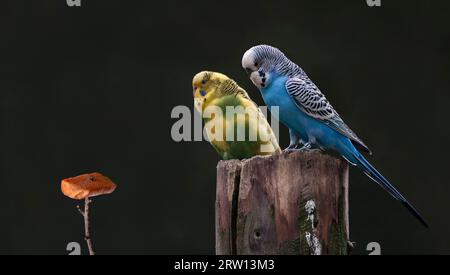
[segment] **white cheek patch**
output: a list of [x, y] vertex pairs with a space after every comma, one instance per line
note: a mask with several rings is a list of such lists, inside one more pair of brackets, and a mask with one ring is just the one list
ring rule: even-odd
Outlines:
[[259, 72], [255, 71], [250, 76], [251, 81], [253, 82], [256, 87], [260, 89], [265, 88], [267, 80], [267, 77], [265, 75], [263, 76], [260, 75]]

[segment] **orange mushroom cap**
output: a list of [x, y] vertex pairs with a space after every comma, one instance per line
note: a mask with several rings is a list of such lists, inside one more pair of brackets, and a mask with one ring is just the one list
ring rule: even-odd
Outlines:
[[113, 192], [117, 186], [107, 177], [99, 173], [90, 173], [62, 180], [61, 185], [61, 190], [64, 195], [73, 199], [80, 200], [87, 199], [85, 198], [109, 194]]

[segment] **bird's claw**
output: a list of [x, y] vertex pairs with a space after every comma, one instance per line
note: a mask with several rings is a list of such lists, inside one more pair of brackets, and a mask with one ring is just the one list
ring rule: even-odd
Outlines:
[[304, 143], [302, 147], [301, 144], [292, 145], [292, 144], [287, 147], [284, 151], [287, 152], [297, 152], [299, 151], [304, 152], [308, 152], [314, 150], [311, 145], [312, 144], [306, 143], [305, 145]]
[[302, 149], [300, 148], [304, 148], [299, 145], [301, 144], [290, 144], [287, 148], [282, 151], [285, 152], [296, 152], [300, 150]]

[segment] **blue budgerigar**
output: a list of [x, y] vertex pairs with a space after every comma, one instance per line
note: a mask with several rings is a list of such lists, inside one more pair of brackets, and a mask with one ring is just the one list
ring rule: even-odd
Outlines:
[[300, 67], [291, 61], [277, 48], [266, 45], [260, 45], [251, 48], [243, 55], [242, 65], [249, 75], [250, 79], [260, 91], [268, 107], [279, 106], [279, 120], [290, 129], [291, 144], [287, 149], [295, 149], [302, 145], [302, 149], [318, 149], [336, 152], [353, 165], [357, 166], [367, 175], [403, 204], [425, 227], [429, 226], [418, 212], [392, 184], [367, 161], [360, 151], [371, 153], [369, 149], [344, 122], [323, 94]]

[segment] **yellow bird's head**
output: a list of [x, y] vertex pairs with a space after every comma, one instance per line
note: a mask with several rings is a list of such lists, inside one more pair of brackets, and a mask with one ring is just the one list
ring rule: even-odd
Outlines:
[[221, 85], [225, 82], [235, 82], [225, 75], [220, 73], [207, 71], [203, 71], [195, 75], [192, 82], [193, 88], [193, 92], [195, 108], [201, 113], [202, 113], [204, 109], [216, 99], [220, 98], [223, 94], [220, 90]]

